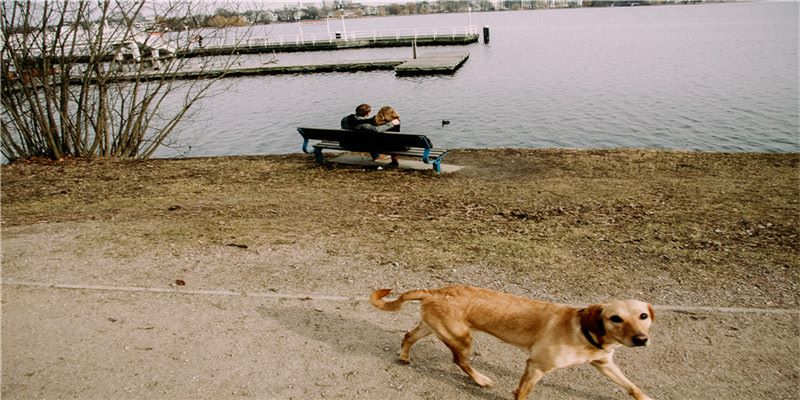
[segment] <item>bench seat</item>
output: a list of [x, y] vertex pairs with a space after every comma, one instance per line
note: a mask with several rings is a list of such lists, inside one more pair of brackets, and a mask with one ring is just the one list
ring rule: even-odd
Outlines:
[[[318, 162], [323, 163], [322, 150], [335, 150], [386, 154], [419, 158], [426, 164], [431, 164], [435, 172], [441, 172], [441, 160], [449, 150], [440, 148], [434, 149], [430, 140], [425, 135], [401, 133], [378, 133], [366, 131], [355, 131], [335, 129], [305, 128], [299, 127], [298, 131], [304, 139], [302, 150], [306, 153], [314, 153]], [[310, 141], [314, 141], [311, 150], [309, 147]]]

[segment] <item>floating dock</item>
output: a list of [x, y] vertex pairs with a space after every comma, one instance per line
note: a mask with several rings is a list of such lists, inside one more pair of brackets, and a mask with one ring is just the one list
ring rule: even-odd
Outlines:
[[[405, 60], [385, 60], [363, 61], [331, 63], [325, 64], [272, 66], [264, 67], [231, 69], [223, 70], [203, 70], [171, 72], [166, 74], [159, 72], [143, 74], [122, 74], [103, 77], [107, 81], [157, 81], [165, 78], [188, 80], [205, 78], [210, 79], [225, 77], [236, 77], [266, 75], [295, 74], [388, 70], [394, 70], [397, 76], [448, 74], [453, 74], [469, 57], [469, 52], [455, 53], [445, 53], [421, 55], [417, 59]], [[76, 77], [70, 80], [70, 84], [83, 84], [83, 77]]]
[[[158, 72], [139, 74], [122, 74], [105, 77], [105, 81], [155, 81], [162, 80], [166, 76], [170, 79], [182, 80], [205, 79], [212, 79], [226, 77], [237, 77], [266, 75], [299, 74], [337, 72], [350, 72], [384, 70], [392, 70], [405, 61], [399, 60], [393, 61], [372, 61], [352, 62], [306, 65], [293, 65], [247, 68], [238, 68], [214, 70], [195, 70], [172, 72], [166, 74]], [[70, 79], [70, 84], [83, 84], [83, 78], [77, 77]]]
[[418, 58], [407, 61], [394, 68], [397, 75], [405, 76], [412, 75], [447, 74], [453, 74], [456, 70], [462, 66], [469, 56], [467, 52], [452, 52], [448, 53], [439, 53], [420, 56]]

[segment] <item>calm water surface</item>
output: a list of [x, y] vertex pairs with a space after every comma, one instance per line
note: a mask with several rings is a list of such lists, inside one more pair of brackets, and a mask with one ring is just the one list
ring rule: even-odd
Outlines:
[[[798, 2], [547, 10], [375, 18], [346, 20], [347, 30], [456, 26], [471, 24], [491, 26], [491, 43], [451, 47], [420, 47], [419, 53], [459, 50], [468, 51], [471, 57], [455, 75], [396, 78], [392, 71], [251, 77], [225, 80], [181, 129], [178, 141], [192, 146], [190, 156], [291, 153], [300, 151], [301, 140], [295, 129], [299, 126], [338, 127], [339, 120], [361, 102], [394, 106], [401, 115], [403, 131], [429, 134], [436, 146], [462, 148], [523, 147], [614, 148], [623, 147], [717, 151], [800, 152], [798, 109]], [[401, 48], [307, 53], [276, 54], [280, 64], [409, 58], [412, 50]], [[298, 33], [297, 24], [259, 26], [271, 35]], [[242, 59], [243, 65], [260, 65], [272, 56], [262, 55]], [[306, 35], [328, 29], [323, 25], [302, 27]], [[159, 156], [175, 156], [177, 152], [164, 148]], [[331, 22], [331, 30], [340, 30], [340, 22]], [[442, 128], [442, 119], [452, 123]]]

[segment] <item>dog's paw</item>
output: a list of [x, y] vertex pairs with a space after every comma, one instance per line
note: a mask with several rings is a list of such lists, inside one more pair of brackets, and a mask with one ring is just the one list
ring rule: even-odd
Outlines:
[[483, 375], [478, 373], [474, 378], [475, 383], [482, 387], [489, 387], [494, 385], [494, 381], [489, 378]]

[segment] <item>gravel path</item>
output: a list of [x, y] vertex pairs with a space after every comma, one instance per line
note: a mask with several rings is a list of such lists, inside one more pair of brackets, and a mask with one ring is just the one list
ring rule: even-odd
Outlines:
[[[634, 297], [654, 303], [656, 314], [652, 347], [618, 351], [619, 366], [654, 399], [800, 399], [800, 310], [798, 306], [800, 190], [797, 186], [800, 155], [722, 154], [635, 151], [500, 150], [460, 150], [446, 159], [467, 168], [452, 174], [315, 165], [303, 155], [134, 162], [107, 161], [16, 164], [2, 166], [2, 397], [12, 399], [47, 398], [114, 399], [327, 398], [354, 399], [509, 399], [521, 375], [525, 354], [484, 334], [476, 337], [474, 365], [498, 383], [488, 390], [477, 387], [452, 363], [449, 351], [435, 339], [425, 339], [413, 349], [411, 366], [395, 362], [403, 333], [415, 325], [417, 308], [409, 304], [399, 314], [375, 311], [365, 300], [372, 288], [406, 289], [469, 284], [549, 301], [584, 305], [611, 297]], [[560, 370], [546, 377], [531, 399], [623, 399], [627, 396], [588, 366]]]

